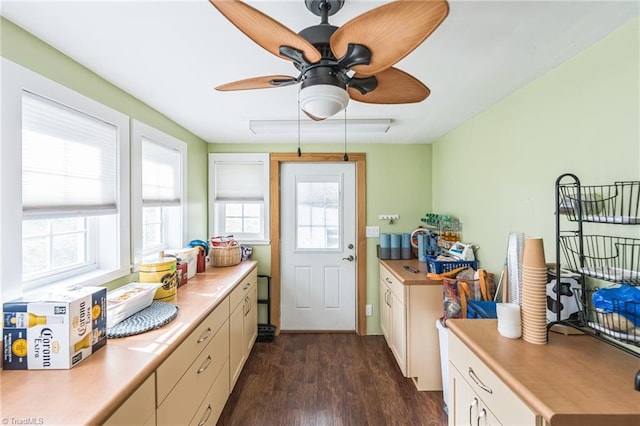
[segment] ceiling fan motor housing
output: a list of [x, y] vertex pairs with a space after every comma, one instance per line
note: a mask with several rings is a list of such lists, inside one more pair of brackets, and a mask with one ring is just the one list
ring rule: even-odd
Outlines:
[[298, 34], [314, 46], [320, 53], [322, 57], [322, 60], [331, 60], [335, 61], [336, 59], [331, 50], [329, 42], [331, 35], [339, 28], [329, 24], [318, 24], [301, 30]]
[[345, 70], [339, 66], [337, 61], [330, 48], [329, 42], [331, 35], [339, 28], [328, 24], [322, 23], [302, 30], [299, 34], [313, 45], [321, 53], [322, 59], [314, 64], [304, 63], [295, 64], [301, 73], [300, 107], [307, 115], [316, 120], [327, 118], [346, 108], [349, 100], [347, 89], [349, 78]]

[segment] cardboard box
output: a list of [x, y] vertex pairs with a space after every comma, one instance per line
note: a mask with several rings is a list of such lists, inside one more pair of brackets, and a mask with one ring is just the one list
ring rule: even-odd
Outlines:
[[77, 286], [58, 291], [30, 295], [3, 304], [3, 369], [8, 370], [41, 369], [68, 369], [74, 367], [106, 344], [107, 340], [106, 328], [107, 324], [106, 287], [83, 287]]

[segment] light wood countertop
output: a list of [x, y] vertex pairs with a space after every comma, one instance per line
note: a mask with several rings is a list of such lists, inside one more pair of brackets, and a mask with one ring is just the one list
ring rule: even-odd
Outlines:
[[130, 337], [117, 339], [109, 339], [107, 345], [74, 368], [67, 370], [40, 370], [2, 371], [0, 375], [0, 419], [3, 424], [27, 424], [24, 419], [31, 419], [29, 424], [56, 425], [101, 424], [162, 363], [197, 326], [258, 263], [254, 261], [245, 261], [236, 266], [221, 268], [207, 267], [206, 271], [195, 276], [184, 286], [180, 287], [174, 303], [179, 307], [177, 317], [170, 323], [156, 330]]
[[584, 335], [564, 335], [550, 332], [548, 344], [542, 345], [531, 344], [521, 339], [514, 340], [503, 337], [497, 331], [497, 320], [489, 319], [475, 320], [447, 320], [449, 330], [457, 336], [523, 401], [553, 426], [628, 425], [640, 426], [640, 392], [634, 390], [634, 377], [640, 366], [640, 359], [592, 337]]
[[[387, 260], [379, 259], [379, 262], [383, 265], [401, 282], [405, 285], [436, 285], [441, 286], [443, 281], [427, 279], [426, 277], [427, 271], [427, 266], [426, 262], [421, 262], [417, 259], [413, 258], [412, 259], [400, 260]], [[419, 269], [417, 273], [410, 272], [403, 268], [405, 264]]]

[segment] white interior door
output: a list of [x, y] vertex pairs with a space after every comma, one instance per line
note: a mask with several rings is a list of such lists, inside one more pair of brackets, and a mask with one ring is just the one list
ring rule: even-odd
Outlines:
[[281, 167], [281, 200], [280, 213], [281, 227], [281, 330], [356, 330], [356, 254], [355, 163], [283, 163]]

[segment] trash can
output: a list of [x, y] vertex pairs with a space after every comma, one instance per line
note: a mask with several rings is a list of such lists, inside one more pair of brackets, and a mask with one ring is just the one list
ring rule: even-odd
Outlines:
[[[441, 319], [436, 319], [436, 328], [438, 329], [440, 352], [441, 369], [442, 377], [443, 397], [445, 405], [445, 411], [447, 411], [449, 378], [448, 371], [448, 329], [443, 323]], [[496, 311], [496, 302], [490, 301], [479, 301], [467, 300], [467, 319], [497, 318]]]
[[443, 398], [445, 406], [444, 409], [448, 414], [448, 387], [449, 383], [448, 366], [448, 330], [439, 318], [436, 321], [436, 328], [438, 329], [440, 353], [441, 370], [442, 378]]

